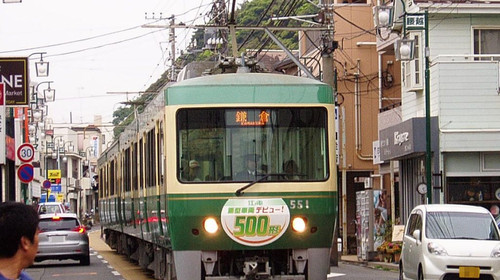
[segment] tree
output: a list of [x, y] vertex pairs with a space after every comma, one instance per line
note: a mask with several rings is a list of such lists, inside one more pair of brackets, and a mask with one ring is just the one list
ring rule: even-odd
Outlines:
[[[270, 19], [273, 17], [283, 17], [297, 15], [305, 15], [318, 13], [319, 9], [306, 0], [298, 0], [294, 1], [286, 0], [252, 0], [254, 1], [245, 2], [238, 11], [236, 15], [236, 20], [238, 25], [247, 26], [294, 26], [307, 25], [307, 23], [291, 20], [276, 21]], [[243, 45], [239, 48], [254, 49], [258, 49], [262, 47], [275, 49], [279, 47], [271, 43], [264, 31], [238, 30], [237, 35], [237, 39], [238, 45]], [[281, 31], [274, 33], [288, 49], [298, 49], [298, 36], [296, 31]], [[263, 42], [267, 42], [267, 45], [263, 45]]]

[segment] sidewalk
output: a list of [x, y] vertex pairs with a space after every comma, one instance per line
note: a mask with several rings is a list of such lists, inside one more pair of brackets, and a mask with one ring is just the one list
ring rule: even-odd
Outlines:
[[340, 260], [345, 263], [349, 263], [354, 264], [365, 266], [378, 269], [384, 269], [398, 271], [398, 264], [396, 263], [392, 263], [373, 261], [369, 261], [359, 260], [357, 256], [358, 255], [342, 255]]

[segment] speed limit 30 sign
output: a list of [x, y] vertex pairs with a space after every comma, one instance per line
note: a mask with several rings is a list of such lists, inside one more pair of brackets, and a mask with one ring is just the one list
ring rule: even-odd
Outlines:
[[23, 162], [30, 162], [34, 157], [34, 148], [32, 144], [28, 143], [23, 143], [25, 144], [22, 144], [18, 147], [17, 152], [18, 159]]

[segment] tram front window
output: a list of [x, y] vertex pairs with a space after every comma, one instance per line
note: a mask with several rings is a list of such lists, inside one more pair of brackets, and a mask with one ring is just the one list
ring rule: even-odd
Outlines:
[[325, 108], [317, 107], [283, 108], [269, 108], [220, 108], [198, 109], [180, 109], [177, 115], [178, 169], [178, 179], [182, 182], [202, 183], [207, 182], [248, 182], [257, 180], [265, 176], [265, 181], [319, 181], [328, 179], [327, 120], [327, 112]]

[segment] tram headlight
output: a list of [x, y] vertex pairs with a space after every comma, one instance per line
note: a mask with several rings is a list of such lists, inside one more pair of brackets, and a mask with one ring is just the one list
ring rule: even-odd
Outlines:
[[297, 232], [301, 233], [305, 231], [306, 229], [306, 219], [302, 217], [294, 217], [292, 221], [292, 229]]
[[214, 218], [210, 217], [208, 218], [206, 218], [203, 224], [205, 231], [212, 234], [218, 231], [219, 227], [217, 222]]

